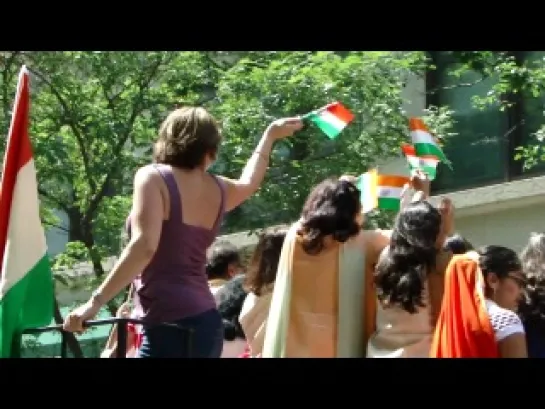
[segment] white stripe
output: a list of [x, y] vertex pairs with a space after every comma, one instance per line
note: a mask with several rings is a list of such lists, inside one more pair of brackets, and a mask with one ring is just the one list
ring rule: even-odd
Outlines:
[[420, 130], [414, 130], [416, 131], [411, 131], [411, 137], [413, 144], [419, 143], [423, 143], [428, 144], [437, 145], [432, 135], [428, 132]]
[[409, 155], [407, 155], [407, 159], [411, 166], [416, 167], [436, 167], [439, 161], [439, 160], [431, 158], [420, 158], [415, 156]]
[[23, 278], [47, 252], [45, 236], [39, 215], [39, 205], [35, 167], [33, 158], [18, 172], [16, 179], [9, 218], [8, 233], [0, 281], [0, 299], [4, 297], [8, 290]]
[[361, 211], [364, 213], [370, 212], [376, 208], [376, 199], [372, 197], [371, 193], [375, 190], [372, 185], [372, 181], [373, 179], [370, 174], [367, 172], [361, 175], [361, 190], [363, 194], [363, 202]]
[[402, 193], [403, 189], [402, 187], [384, 186], [378, 186], [377, 189], [377, 194], [379, 198], [400, 198]]
[[338, 130], [342, 130], [347, 124], [334, 115], [325, 109], [324, 111], [323, 111], [319, 113], [319, 117], [323, 120], [327, 122]]

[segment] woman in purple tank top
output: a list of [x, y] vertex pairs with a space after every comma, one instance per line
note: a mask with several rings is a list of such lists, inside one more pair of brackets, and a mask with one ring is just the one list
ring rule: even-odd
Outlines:
[[154, 146], [154, 163], [140, 168], [134, 178], [133, 203], [130, 218], [130, 240], [113, 269], [87, 302], [70, 313], [63, 324], [66, 331], [83, 331], [83, 322], [94, 317], [102, 306], [108, 302], [140, 275], [142, 284], [136, 295], [143, 311], [144, 335], [139, 357], [206, 357], [219, 358], [222, 350], [223, 336], [222, 321], [209, 288], [205, 269], [207, 249], [217, 236], [224, 212], [232, 210], [250, 197], [259, 187], [264, 177], [274, 141], [290, 136], [302, 127], [300, 118], [287, 118], [274, 121], [266, 130], [238, 180], [212, 175], [206, 171], [216, 158], [221, 139], [219, 127], [213, 117], [201, 107], [185, 107], [171, 112], [161, 126], [158, 139]]

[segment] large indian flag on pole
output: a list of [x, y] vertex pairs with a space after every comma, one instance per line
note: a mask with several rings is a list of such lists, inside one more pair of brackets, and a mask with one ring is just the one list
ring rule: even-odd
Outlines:
[[404, 143], [401, 147], [403, 153], [408, 163], [410, 171], [416, 170], [420, 170], [426, 174], [430, 180], [434, 180], [436, 176], [436, 170], [439, 160], [434, 156], [417, 156], [414, 146]]
[[399, 211], [401, 206], [401, 201], [404, 185], [410, 182], [409, 177], [392, 175], [378, 175], [376, 168], [361, 175], [358, 179], [357, 186], [361, 193], [362, 212], [366, 213], [377, 208], [387, 210]]
[[54, 289], [46, 245], [44, 230], [40, 221], [36, 173], [28, 131], [29, 117], [29, 73], [24, 65], [20, 72], [15, 103], [7, 143], [0, 189], [0, 327], [0, 357], [20, 357], [21, 332], [27, 328], [50, 324], [53, 316]]
[[411, 138], [415, 151], [416, 156], [421, 157], [435, 157], [440, 161], [451, 167], [451, 164], [444, 154], [440, 146], [438, 139], [433, 136], [420, 118], [410, 118], [409, 123]]
[[339, 102], [334, 102], [318, 110], [312, 112], [304, 116], [303, 119], [307, 119], [311, 121], [331, 139], [335, 139], [342, 131], [354, 118], [354, 114], [350, 111]]

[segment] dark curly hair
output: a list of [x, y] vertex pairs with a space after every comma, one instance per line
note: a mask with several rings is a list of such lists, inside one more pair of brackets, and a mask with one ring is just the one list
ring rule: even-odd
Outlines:
[[218, 310], [223, 320], [224, 332], [224, 340], [231, 341], [237, 338], [246, 338], [239, 321], [239, 316], [245, 299], [247, 294], [243, 286], [245, 278], [244, 275], [238, 275], [227, 282], [217, 293], [218, 303]]
[[383, 254], [376, 267], [375, 274], [375, 281], [378, 299], [386, 306], [399, 306], [410, 313], [416, 313], [418, 307], [424, 307], [423, 292], [428, 275], [435, 266], [437, 250], [436, 245], [441, 226], [441, 216], [438, 210], [426, 201], [412, 202], [400, 212], [396, 218], [389, 245]]
[[356, 217], [361, 210], [360, 197], [360, 192], [354, 184], [346, 180], [326, 179], [315, 187], [311, 192], [306, 201], [302, 213], [302, 224], [298, 233], [302, 238], [302, 246], [305, 252], [312, 255], [320, 253], [324, 246], [323, 240], [327, 235], [339, 242], [345, 242], [350, 238], [358, 234], [361, 227], [356, 221]]
[[451, 252], [453, 254], [464, 254], [474, 249], [473, 245], [462, 236], [456, 233], [455, 235], [448, 237], [445, 242], [443, 249], [445, 251]]
[[234, 263], [241, 264], [241, 257], [239, 251], [236, 246], [227, 241], [216, 241], [208, 251], [206, 269], [207, 275], [209, 280], [216, 279], [225, 279], [229, 278], [228, 273], [228, 269], [229, 265]]
[[521, 254], [522, 268], [527, 280], [525, 288], [526, 296], [519, 306], [519, 313], [527, 331], [537, 333], [545, 334], [545, 234], [532, 233], [528, 243]]
[[264, 230], [260, 235], [258, 243], [254, 251], [247, 270], [246, 276], [245, 287], [248, 292], [252, 292], [257, 296], [261, 296], [265, 292], [267, 287], [274, 283], [276, 279], [277, 269], [284, 241], [289, 227], [284, 225], [269, 228]]
[[183, 107], [170, 113], [163, 122], [159, 130], [159, 135], [153, 150], [153, 158], [156, 163], [168, 164], [174, 167], [192, 170], [203, 164], [207, 154], [215, 157], [222, 138], [217, 121], [202, 107]]

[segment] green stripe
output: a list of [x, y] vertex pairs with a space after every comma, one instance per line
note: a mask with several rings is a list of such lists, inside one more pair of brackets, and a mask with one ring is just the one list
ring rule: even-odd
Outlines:
[[398, 211], [400, 210], [400, 198], [383, 198], [379, 197], [378, 200], [378, 208], [381, 209], [387, 210]]
[[312, 122], [322, 130], [330, 139], [334, 139], [339, 135], [342, 130], [337, 128], [333, 126], [328, 122], [323, 120], [319, 115], [314, 114], [310, 116], [309, 115], [309, 120]]
[[415, 143], [414, 145], [416, 156], [424, 156], [428, 155], [437, 157], [441, 162], [448, 163], [448, 160], [439, 146], [433, 144], [423, 143]]
[[19, 357], [21, 346], [21, 334], [24, 329], [49, 325], [53, 317], [54, 295], [54, 287], [48, 256], [44, 255], [32, 269], [4, 295], [0, 303], [0, 358]]

